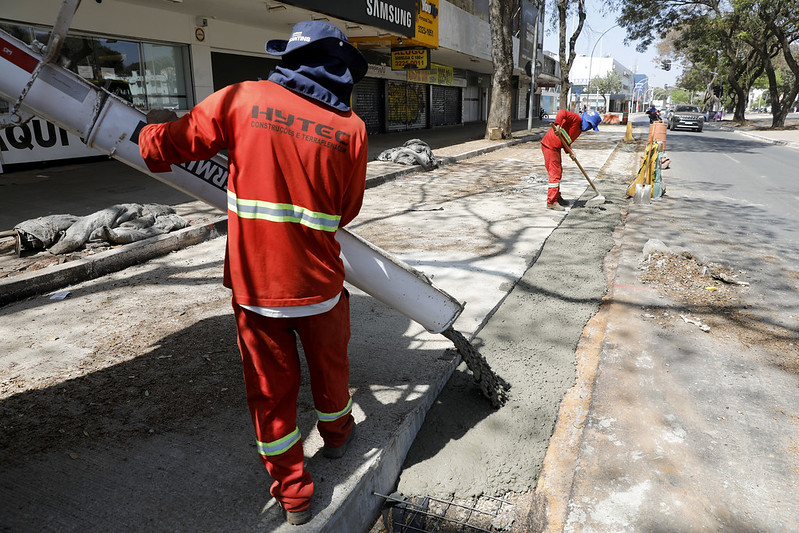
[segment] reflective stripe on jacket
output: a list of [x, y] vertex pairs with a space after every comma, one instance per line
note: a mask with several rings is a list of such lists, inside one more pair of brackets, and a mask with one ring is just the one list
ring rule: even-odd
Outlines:
[[228, 190], [228, 210], [241, 218], [266, 220], [271, 222], [286, 223], [298, 223], [316, 230], [334, 232], [338, 229], [341, 216], [315, 212], [305, 208], [291, 204], [285, 204], [237, 198], [234, 192]]

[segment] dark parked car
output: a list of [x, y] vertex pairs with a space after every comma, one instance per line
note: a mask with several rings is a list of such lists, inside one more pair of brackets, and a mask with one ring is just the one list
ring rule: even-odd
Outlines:
[[668, 119], [668, 126], [670, 130], [674, 130], [678, 128], [689, 128], [698, 132], [702, 131], [705, 119], [698, 106], [688, 105], [678, 105]]

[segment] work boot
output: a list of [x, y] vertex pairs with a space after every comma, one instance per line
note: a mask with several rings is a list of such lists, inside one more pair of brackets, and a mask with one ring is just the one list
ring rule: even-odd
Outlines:
[[560, 206], [567, 207], [570, 205], [570, 202], [566, 200], [562, 197], [557, 198], [557, 202]]
[[560, 211], [564, 211], [565, 209], [563, 206], [558, 203], [547, 203], [546, 208], [551, 210]]
[[279, 504], [282, 512], [287, 523], [291, 525], [302, 525], [310, 521], [312, 517], [312, 515], [310, 507], [304, 510], [300, 511], [287, 511], [280, 502]]
[[343, 457], [345, 454], [348, 446], [350, 442], [353, 438], [355, 433], [356, 427], [355, 423], [353, 423], [351, 430], [345, 442], [341, 446], [335, 447], [324, 445], [322, 449], [322, 455], [327, 458], [332, 459], [337, 459]]

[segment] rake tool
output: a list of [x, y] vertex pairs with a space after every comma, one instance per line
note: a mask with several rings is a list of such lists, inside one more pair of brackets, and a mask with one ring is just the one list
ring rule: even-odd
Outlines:
[[604, 196], [599, 192], [590, 178], [577, 159], [569, 144], [563, 136], [560, 128], [553, 123], [551, 126], [555, 133], [559, 137], [564, 148], [574, 162], [578, 167], [593, 189], [596, 194], [595, 196], [586, 201], [586, 206], [595, 206], [604, 204], [606, 200]]

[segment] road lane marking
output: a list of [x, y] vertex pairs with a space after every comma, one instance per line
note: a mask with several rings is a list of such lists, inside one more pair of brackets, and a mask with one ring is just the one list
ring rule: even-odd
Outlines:
[[740, 164], [740, 162], [728, 154], [727, 155], [726, 153], [722, 155], [724, 155], [730, 159], [737, 164]]

